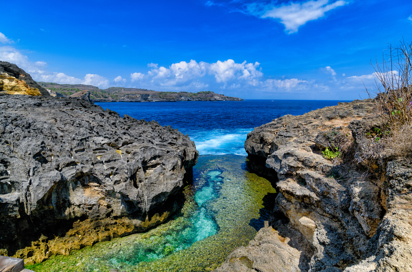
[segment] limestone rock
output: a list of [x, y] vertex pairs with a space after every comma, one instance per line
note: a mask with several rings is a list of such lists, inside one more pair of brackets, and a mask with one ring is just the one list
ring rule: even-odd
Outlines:
[[[281, 234], [295, 241], [292, 246], [296, 248], [301, 246], [301, 256], [307, 256], [308, 260], [300, 262], [301, 271], [412, 271], [412, 235], [411, 211], [412, 203], [412, 166], [410, 160], [395, 161], [390, 155], [376, 149], [380, 145], [373, 145], [368, 137], [377, 128], [383, 128], [382, 121], [372, 113], [373, 101], [369, 99], [364, 101], [356, 101], [313, 111], [300, 116], [283, 116], [250, 132], [244, 146], [249, 156], [249, 165], [255, 171], [272, 179], [278, 190], [271, 223], [277, 230], [288, 229]], [[336, 148], [342, 155], [332, 161], [324, 158], [322, 152], [326, 147], [335, 152]], [[233, 255], [232, 267], [243, 269], [240, 265], [240, 255]], [[277, 220], [278, 216], [286, 216], [285, 220]], [[230, 267], [228, 261], [221, 267]], [[275, 258], [272, 267], [277, 265]]]
[[343, 127], [347, 127], [349, 123], [355, 120], [359, 120], [368, 115], [374, 106], [373, 101], [369, 100], [358, 101], [358, 100], [348, 103], [341, 103], [337, 106], [328, 107], [310, 112], [300, 116], [287, 115], [276, 119], [269, 123], [256, 128], [248, 134], [245, 146], [248, 155], [254, 155], [266, 158], [271, 154], [282, 146], [289, 142], [300, 143], [307, 143], [311, 141], [313, 147], [316, 137], [320, 131], [326, 131], [333, 128]]
[[375, 205], [380, 202], [380, 191], [379, 187], [370, 182], [366, 181], [355, 181], [351, 188], [351, 205], [349, 209], [355, 216], [358, 220], [368, 237], [372, 237], [376, 232], [378, 226], [384, 213], [384, 211], [381, 205]]
[[259, 231], [254, 239], [245, 247], [241, 247], [232, 252], [222, 266], [215, 270], [217, 272], [250, 272], [254, 271], [271, 272], [287, 272], [285, 271], [296, 272], [301, 271], [299, 265], [300, 251], [288, 245], [289, 239], [284, 237], [280, 236], [278, 232], [269, 227], [270, 228], [263, 228]]
[[21, 69], [14, 64], [8, 62], [0, 61], [0, 93], [10, 94], [15, 95], [13, 94], [36, 96], [50, 96], [49, 92], [34, 81], [31, 76]]

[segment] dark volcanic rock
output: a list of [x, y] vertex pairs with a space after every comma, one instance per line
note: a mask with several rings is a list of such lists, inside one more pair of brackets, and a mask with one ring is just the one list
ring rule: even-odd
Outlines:
[[[29, 87], [33, 89], [37, 89], [40, 92], [41, 96], [50, 96], [49, 92], [34, 81], [29, 74], [28, 74], [23, 70], [21, 69], [16, 65], [8, 62], [0, 61], [0, 94], [3, 90], [5, 90], [9, 89], [5, 86], [8, 82], [9, 84], [10, 79], [15, 78], [16, 80], [14, 81], [24, 81], [28, 86]], [[9, 91], [15, 92], [15, 90], [7, 90]], [[21, 89], [20, 85], [17, 89]], [[2, 82], [5, 81], [7, 82]]]
[[[127, 116], [121, 118], [117, 113], [89, 103], [80, 99], [39, 97], [12, 95], [0, 95], [0, 249], [7, 249], [11, 255], [18, 249], [30, 245], [30, 241], [41, 239], [28, 250], [19, 251], [16, 257], [28, 259], [33, 253], [37, 244], [45, 250], [31, 262], [42, 261], [52, 254], [68, 254], [69, 250], [135, 232], [143, 231], [162, 222], [179, 209], [180, 194], [185, 180], [190, 179], [192, 168], [197, 161], [198, 153], [193, 142], [178, 131], [169, 127], [163, 127], [155, 122], [140, 121]], [[53, 235], [73, 237], [78, 240], [65, 239], [53, 249], [51, 244], [42, 247], [40, 243], [47, 244], [47, 237], [53, 238]]]

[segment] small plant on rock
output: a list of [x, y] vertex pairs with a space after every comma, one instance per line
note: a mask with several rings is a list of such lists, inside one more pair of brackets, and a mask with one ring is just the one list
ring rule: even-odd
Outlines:
[[332, 147], [330, 151], [328, 147], [326, 147], [326, 148], [323, 152], [322, 150], [323, 157], [327, 159], [332, 160], [336, 158], [339, 158], [341, 154], [341, 153], [337, 147], [335, 149], [334, 147], [334, 151], [333, 151]]

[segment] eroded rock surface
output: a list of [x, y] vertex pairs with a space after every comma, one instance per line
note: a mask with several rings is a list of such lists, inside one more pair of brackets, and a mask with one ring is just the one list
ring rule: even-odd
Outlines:
[[[384, 153], [375, 151], [370, 134], [383, 129], [382, 124], [371, 111], [374, 105], [372, 100], [348, 102], [337, 106], [316, 110], [300, 116], [284, 116], [256, 129], [249, 134], [245, 146], [250, 162], [249, 167], [255, 171], [270, 178], [276, 183], [278, 194], [271, 224], [283, 236], [288, 237], [291, 241], [286, 245], [292, 248], [300, 248], [302, 253], [296, 255], [292, 263], [299, 261], [299, 271], [412, 271], [412, 267], [409, 261], [412, 257], [411, 235], [412, 231], [410, 186], [412, 169], [409, 160], [397, 160]], [[328, 147], [330, 158], [326, 159], [322, 153]], [[279, 271], [296, 271], [294, 265]], [[268, 267], [254, 271], [274, 271]], [[273, 258], [272, 267], [277, 265], [277, 258]], [[256, 236], [254, 243], [265, 238]], [[277, 220], [279, 216], [284, 216], [286, 220]], [[302, 254], [309, 258], [301, 258]], [[224, 265], [228, 265], [229, 257]]]
[[55, 254], [67, 254], [72, 250], [101, 241], [145, 230], [162, 222], [179, 209], [183, 196], [180, 195], [186, 179], [190, 179], [192, 168], [197, 161], [198, 154], [192, 141], [178, 131], [169, 127], [163, 127], [155, 122], [140, 121], [128, 116], [122, 118], [115, 112], [103, 109], [84, 100], [72, 98], [59, 98], [12, 95], [0, 95], [0, 249], [12, 256], [19, 249], [15, 256], [26, 259], [26, 263], [39, 262]]
[[290, 241], [290, 239], [283, 237], [276, 231], [271, 228], [262, 228], [257, 234], [254, 240], [251, 241], [248, 246], [238, 248], [229, 255], [226, 262], [214, 271], [219, 272], [241, 272], [264, 271], [276, 272], [289, 271], [297, 272], [301, 271], [299, 267], [299, 258], [302, 252], [286, 244]]
[[14, 64], [8, 62], [0, 61], [0, 94], [5, 93], [14, 95], [17, 94], [21, 95], [42, 96], [50, 96], [47, 90], [42, 87], [35, 82], [31, 77], [31, 76]]

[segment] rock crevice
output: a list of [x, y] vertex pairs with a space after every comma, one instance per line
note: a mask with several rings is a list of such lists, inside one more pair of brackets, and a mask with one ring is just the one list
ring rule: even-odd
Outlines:
[[[281, 235], [290, 239], [287, 245], [299, 251], [290, 262], [300, 264], [288, 266], [277, 261], [281, 254], [274, 252], [277, 256], [268, 261], [264, 247], [255, 247], [256, 242], [265, 239], [273, 242], [271, 237], [262, 238], [266, 230], [261, 230], [245, 251], [237, 251], [236, 259], [249, 258], [257, 258], [256, 262], [267, 261], [271, 264], [262, 269], [254, 270], [244, 263], [235, 261], [237, 271], [412, 271], [410, 260], [412, 253], [411, 241], [410, 200], [411, 165], [408, 159], [396, 159], [382, 154], [381, 159], [373, 161], [367, 159], [371, 150], [367, 132], [381, 126], [380, 121], [372, 112], [374, 102], [370, 100], [341, 103], [337, 106], [316, 110], [300, 116], [284, 116], [260, 127], [250, 133], [245, 143], [245, 148], [254, 171], [266, 176], [268, 172], [275, 172], [273, 179], [279, 193], [277, 194], [271, 224]], [[222, 267], [231, 267], [229, 257]], [[252, 249], [260, 254], [250, 253]]]

